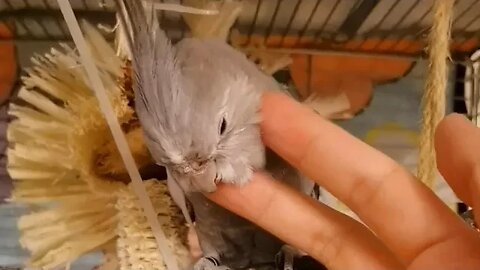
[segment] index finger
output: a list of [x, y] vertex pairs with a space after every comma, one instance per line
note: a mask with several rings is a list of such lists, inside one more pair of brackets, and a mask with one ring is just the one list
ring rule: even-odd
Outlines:
[[287, 185], [276, 180], [266, 173], [256, 172], [249, 183], [240, 187], [232, 185], [221, 184], [214, 193], [207, 194], [209, 198], [218, 204], [254, 223], [289, 244], [307, 253], [330, 269], [404, 269], [395, 257], [367, 228], [355, 220], [315, 201], [307, 195], [298, 192]]
[[469, 236], [472, 232], [467, 229], [460, 219], [427, 188], [408, 172], [394, 161], [308, 109], [284, 95], [275, 93], [266, 93], [262, 106], [262, 134], [265, 144], [306, 175], [346, 204], [381, 238], [388, 247], [408, 265], [427, 249], [445, 240], [455, 236]]

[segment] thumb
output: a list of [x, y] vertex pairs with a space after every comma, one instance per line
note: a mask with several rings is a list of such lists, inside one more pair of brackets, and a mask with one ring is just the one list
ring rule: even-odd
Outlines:
[[[435, 138], [435, 145], [437, 164], [439, 171], [459, 198], [470, 206], [480, 211], [480, 135], [480, 130], [463, 116], [459, 114], [450, 114], [441, 121], [436, 129]], [[480, 217], [480, 212], [479, 213], [474, 216]]]

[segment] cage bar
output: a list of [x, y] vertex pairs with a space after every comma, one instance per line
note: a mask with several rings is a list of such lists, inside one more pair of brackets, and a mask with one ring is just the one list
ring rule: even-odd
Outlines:
[[[253, 8], [241, 10], [242, 23], [236, 22], [233, 27], [246, 37], [243, 46], [250, 46], [253, 39], [264, 43], [267, 48], [286, 49], [347, 53], [369, 53], [373, 55], [386, 55], [404, 57], [422, 57], [425, 35], [431, 22], [431, 9], [432, 1], [415, 0], [407, 1], [375, 0], [304, 0], [288, 1], [240, 0]], [[58, 8], [47, 0], [3, 0], [5, 4], [0, 10], [0, 21], [7, 22], [12, 29], [15, 40], [43, 41], [41, 40], [64, 41], [72, 39], [59, 21], [62, 17]], [[457, 0], [452, 32], [453, 56], [460, 61], [464, 59], [480, 46], [480, 2], [469, 0]], [[90, 20], [94, 25], [100, 23], [110, 25], [115, 24], [115, 2], [105, 0], [97, 1], [98, 7], [86, 0], [78, 0], [74, 5], [76, 16]], [[188, 35], [188, 28], [181, 15], [160, 11], [159, 18], [168, 35], [174, 42]], [[60, 36], [51, 33], [45, 23], [53, 20], [59, 25], [62, 32]], [[33, 29], [25, 20], [35, 20], [41, 29]], [[183, 3], [183, 0], [170, 0], [169, 3]], [[274, 35], [276, 43], [270, 42]], [[19, 29], [15, 29], [13, 25], [19, 25]], [[1, 37], [5, 40], [11, 37]]]

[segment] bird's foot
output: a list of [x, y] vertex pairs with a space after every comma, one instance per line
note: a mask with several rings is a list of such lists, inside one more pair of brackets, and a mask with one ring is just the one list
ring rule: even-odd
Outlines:
[[195, 264], [193, 268], [193, 270], [233, 270], [227, 266], [221, 265], [218, 259], [217, 259], [213, 257], [206, 256], [199, 259]]
[[277, 255], [275, 260], [276, 262], [276, 269], [281, 270], [309, 270], [313, 269], [318, 270], [328, 270], [323, 264], [317, 261], [308, 255], [304, 254], [298, 250], [286, 245], [285, 244]]

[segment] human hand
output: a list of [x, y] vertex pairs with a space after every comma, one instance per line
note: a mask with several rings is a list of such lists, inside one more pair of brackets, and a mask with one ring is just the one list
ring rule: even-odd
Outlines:
[[[332, 270], [371, 269], [480, 269], [480, 235], [469, 227], [430, 190], [399, 164], [298, 103], [281, 94], [267, 93], [264, 97], [262, 108], [263, 121], [261, 125], [264, 143], [308, 177], [319, 184], [352, 209], [365, 224], [359, 222], [291, 189], [262, 172], [254, 174], [251, 182], [245, 186], [221, 185], [216, 192], [208, 195], [213, 201], [253, 222], [288, 243], [306, 252]], [[451, 115], [441, 122], [437, 130], [435, 139], [438, 167], [442, 175], [460, 198], [475, 209], [475, 217], [480, 217], [480, 161], [476, 152], [480, 147], [480, 131], [458, 115]]]

